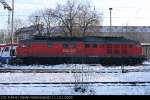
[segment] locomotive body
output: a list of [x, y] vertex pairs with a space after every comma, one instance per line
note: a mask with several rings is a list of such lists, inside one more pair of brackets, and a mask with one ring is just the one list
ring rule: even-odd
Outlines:
[[137, 41], [129, 40], [122, 37], [70, 37], [72, 38], [66, 37], [50, 37], [52, 38], [44, 37], [35, 37], [37, 38], [26, 40], [24, 40], [20, 41], [18, 46], [16, 49], [16, 57], [17, 61], [21, 61], [23, 63], [30, 64], [34, 63], [39, 64], [61, 64], [65, 63], [84, 64], [93, 64], [112, 65], [126, 65], [141, 64], [145, 59], [145, 58], [142, 53], [142, 48], [139, 42]]

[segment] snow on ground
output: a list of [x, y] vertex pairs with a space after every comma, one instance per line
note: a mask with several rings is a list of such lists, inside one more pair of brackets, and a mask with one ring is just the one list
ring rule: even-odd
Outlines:
[[[85, 73], [58, 73], [0, 73], [0, 83], [45, 83], [50, 82], [56, 83], [61, 82], [75, 82], [76, 80], [80, 81], [83, 79], [84, 82], [138, 82], [136, 81], [145, 82], [150, 82], [150, 72], [135, 72], [121, 73], [121, 69], [120, 73]], [[150, 84], [143, 86], [136, 86], [138, 85], [130, 86], [110, 86], [105, 86], [98, 84], [90, 84], [87, 92], [82, 94], [83, 93], [75, 92], [74, 89], [74, 85], [72, 84], [57, 84], [29, 85], [4, 85], [0, 84], [0, 95], [150, 95]], [[56, 69], [56, 68], [60, 69], [75, 68], [81, 68], [91, 70], [103, 70], [120, 69], [122, 68], [119, 66], [115, 67], [104, 67], [100, 65], [93, 66], [83, 65], [65, 65], [45, 66], [41, 65], [37, 66], [14, 66], [6, 65], [2, 68], [21, 68], [26, 69], [31, 68], [51, 68]], [[125, 66], [125, 69], [140, 69], [138, 68], [145, 69], [150, 69], [150, 62], [147, 62], [143, 63], [148, 65], [146, 66]]]
[[98, 84], [90, 85], [85, 93], [79, 92], [75, 92], [74, 89], [74, 85], [66, 84], [68, 85], [57, 85], [53, 84], [55, 85], [43, 86], [35, 86], [31, 85], [25, 86], [26, 85], [20, 86], [0, 86], [0, 95], [150, 95], [150, 86], [99, 86]]
[[[7, 69], [5, 68], [10, 69], [81, 69], [96, 70], [98, 71], [101, 70], [118, 69], [121, 69], [121, 66], [103, 66], [99, 64], [92, 65], [80, 64], [67, 64], [53, 65], [36, 65], [24, 66], [26, 65], [21, 66], [17, 65], [19, 66], [15, 65], [17, 66], [5, 65], [7, 64], [3, 65], [4, 66], [0, 67], [0, 69]], [[143, 63], [145, 65], [133, 66], [125, 66], [126, 69], [141, 69], [145, 68], [150, 69], [150, 61], [147, 61]]]
[[146, 81], [150, 82], [150, 72], [138, 72], [134, 73], [131, 72], [127, 73], [123, 73], [125, 74], [119, 73], [94, 73], [84, 74], [80, 73], [76, 74], [72, 73], [0, 73], [0, 83], [46, 83], [50, 82], [54, 83], [65, 82], [75, 82], [75, 75], [81, 80], [82, 77], [81, 77], [83, 74], [83, 81], [86, 82], [129, 82], [138, 82], [136, 81], [145, 82]]

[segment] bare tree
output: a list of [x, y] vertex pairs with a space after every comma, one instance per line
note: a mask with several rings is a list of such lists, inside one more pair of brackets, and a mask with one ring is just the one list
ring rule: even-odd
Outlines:
[[[14, 41], [16, 41], [17, 42], [19, 37], [17, 36], [22, 33], [18, 32], [21, 28], [26, 27], [28, 25], [27, 21], [26, 21], [22, 19], [18, 19], [20, 18], [14, 20], [14, 32], [15, 30], [14, 37]], [[11, 38], [11, 37], [10, 36], [10, 38]]]
[[27, 26], [27, 25], [26, 21], [25, 21], [21, 19], [15, 19], [14, 22], [14, 31], [16, 31], [20, 28], [24, 28], [23, 27]]
[[[84, 2], [84, 3], [78, 0], [67, 0], [65, 4], [62, 4], [58, 3], [56, 7], [56, 8], [53, 9], [49, 8], [43, 11], [37, 11], [32, 14], [31, 15], [29, 18], [31, 23], [35, 25], [36, 25], [37, 21], [37, 17], [34, 16], [40, 16], [40, 19], [38, 19], [38, 22], [42, 22], [47, 30], [47, 33], [52, 33], [52, 30], [56, 28], [55, 26], [57, 26], [58, 29], [59, 27], [60, 32], [66, 33], [65, 34], [65, 36], [70, 36], [70, 37], [74, 36], [78, 36], [82, 34], [83, 37], [89, 28], [90, 29], [93, 30], [94, 27], [100, 24], [100, 17], [97, 15], [99, 15], [96, 11], [91, 5], [91, 2]], [[76, 34], [79, 33], [81, 34]]]
[[99, 18], [98, 14], [94, 8], [92, 10], [92, 5], [91, 7], [90, 2], [88, 2], [84, 4], [81, 2], [80, 2], [73, 0], [68, 0], [64, 5], [58, 4], [56, 8], [56, 11], [54, 12], [54, 16], [58, 18], [60, 22], [59, 21], [60, 25], [60, 26], [64, 26], [62, 27], [64, 31], [64, 32], [68, 32], [71, 37], [75, 34], [72, 33], [82, 32], [84, 35], [88, 28], [88, 27], [93, 26], [99, 25]]
[[0, 30], [0, 36], [1, 40], [0, 38], [0, 43], [5, 43], [6, 41], [6, 32], [8, 31], [4, 30]]
[[95, 26], [99, 26], [100, 24], [100, 17], [98, 13], [95, 9], [95, 7], [92, 7], [90, 4], [90, 2], [85, 3], [87, 4], [82, 5], [79, 11], [78, 18], [77, 22], [81, 31], [83, 36], [87, 35], [85, 34], [88, 29], [93, 30], [94, 30]]
[[55, 16], [54, 18], [53, 12], [54, 14], [54, 10], [52, 9], [45, 9], [47, 10], [43, 11], [42, 16], [42, 20], [47, 30], [47, 35], [52, 33], [52, 31], [56, 28], [54, 27], [58, 25], [58, 20]]
[[35, 26], [34, 27], [36, 31], [37, 29], [38, 35], [44, 35], [42, 34], [44, 26], [43, 28], [44, 24], [43, 17], [43, 11], [41, 10], [39, 10], [34, 12], [29, 16], [29, 19], [28, 19], [30, 23], [31, 26]]
[[63, 5], [61, 4], [57, 4], [57, 6], [55, 12], [53, 13], [55, 17], [57, 17], [59, 20], [59, 25], [62, 26], [63, 30], [65, 33], [69, 33], [69, 34], [72, 38], [73, 34], [73, 28], [75, 24], [75, 20], [78, 14], [79, 9], [80, 7], [80, 3], [79, 5], [76, 1], [75, 3], [75, 0], [69, 0]]
[[[29, 16], [29, 20], [32, 26], [33, 25], [37, 25], [35, 26], [42, 25], [43, 25], [46, 30], [47, 35], [50, 35], [55, 28], [55, 26], [58, 26], [58, 23], [56, 22], [58, 22], [56, 17], [54, 17], [54, 12], [53, 14], [54, 10], [55, 9], [48, 8], [48, 9], [37, 11], [36, 11]], [[38, 31], [38, 28], [37, 29]]]

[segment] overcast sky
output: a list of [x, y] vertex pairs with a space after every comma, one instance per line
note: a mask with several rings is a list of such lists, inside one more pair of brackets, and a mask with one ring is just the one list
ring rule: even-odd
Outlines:
[[[92, 6], [96, 6], [95, 7], [99, 12], [103, 13], [103, 20], [102, 25], [105, 26], [109, 25], [109, 9], [110, 7], [113, 8], [112, 13], [112, 25], [115, 26], [127, 26], [125, 25], [132, 26], [150, 26], [150, 0], [91, 0], [91, 2]], [[27, 19], [29, 15], [33, 12], [37, 10], [53, 7], [55, 7], [55, 6], [57, 2], [62, 3], [63, 3], [67, 0], [15, 0], [15, 18], [26, 19]], [[0, 29], [5, 28], [7, 28], [7, 10], [4, 10], [2, 5], [0, 3]], [[10, 4], [11, 6], [11, 0], [4, 0]], [[83, 2], [86, 0], [82, 0]]]

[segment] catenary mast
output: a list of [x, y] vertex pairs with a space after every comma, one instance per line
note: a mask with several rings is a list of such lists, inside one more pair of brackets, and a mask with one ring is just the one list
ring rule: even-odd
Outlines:
[[13, 27], [14, 21], [13, 23], [14, 11], [14, 0], [12, 0], [12, 8], [10, 7], [8, 3], [4, 0], [0, 0], [0, 2], [3, 6], [5, 10], [6, 9], [10, 12], [12, 13], [12, 17], [11, 28], [11, 44], [13, 44]]
[[[14, 17], [14, 0], [12, 0], [12, 6], [11, 8], [5, 0], [0, 0], [0, 2], [3, 6], [5, 10], [6, 8], [10, 13], [11, 11], [12, 16], [11, 25], [11, 45], [12, 43], [11, 48], [11, 52], [13, 49], [13, 39], [14, 41], [13, 36], [13, 30], [14, 26], [13, 28], [14, 24], [14, 19], [13, 21]], [[11, 57], [14, 57], [12, 55], [12, 51], [11, 53]]]

